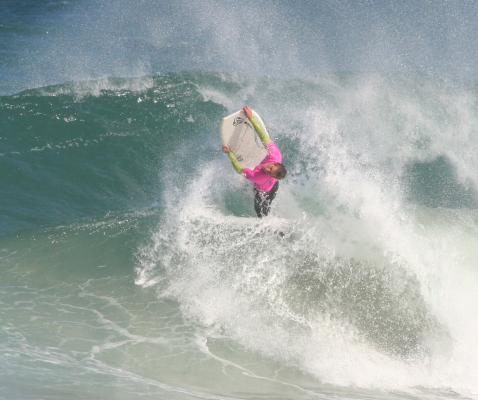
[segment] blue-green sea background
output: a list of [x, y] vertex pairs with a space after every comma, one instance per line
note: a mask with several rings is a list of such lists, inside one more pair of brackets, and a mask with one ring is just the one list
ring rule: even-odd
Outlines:
[[[0, 5], [0, 397], [6, 399], [155, 399], [478, 398], [478, 325], [475, 314], [478, 303], [478, 152], [475, 23], [478, 6], [467, 2], [403, 2], [267, 1], [261, 2], [49, 1], [3, 0]], [[220, 149], [218, 130], [222, 118], [249, 103], [259, 112], [284, 155], [289, 171], [267, 220], [254, 218], [251, 186], [233, 171]]]

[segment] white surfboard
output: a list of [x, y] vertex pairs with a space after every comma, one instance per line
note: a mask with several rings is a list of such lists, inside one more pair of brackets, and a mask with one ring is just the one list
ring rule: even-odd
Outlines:
[[[221, 127], [221, 136], [223, 145], [229, 145], [232, 150], [243, 167], [253, 169], [267, 156], [268, 152], [244, 112], [240, 110], [224, 118]], [[266, 129], [261, 117], [254, 111], [253, 112], [265, 129]]]

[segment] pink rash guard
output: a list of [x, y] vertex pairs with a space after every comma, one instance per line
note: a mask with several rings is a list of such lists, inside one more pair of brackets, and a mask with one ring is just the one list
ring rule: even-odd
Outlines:
[[246, 168], [243, 171], [245, 178], [254, 183], [255, 188], [259, 191], [264, 192], [269, 192], [279, 180], [267, 174], [263, 169], [266, 166], [273, 163], [282, 163], [282, 155], [278, 147], [275, 143], [272, 142], [268, 144], [267, 143], [266, 147], [268, 151], [268, 155], [262, 160], [260, 164], [256, 166], [253, 170]]

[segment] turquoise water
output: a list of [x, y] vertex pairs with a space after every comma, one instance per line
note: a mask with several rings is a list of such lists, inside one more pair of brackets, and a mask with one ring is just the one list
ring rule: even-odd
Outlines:
[[[306, 73], [303, 49], [285, 41], [280, 51], [302, 65], [296, 76], [279, 76], [284, 67], [276, 66], [262, 74], [257, 64], [235, 69], [226, 61], [214, 69], [194, 51], [196, 44], [210, 46], [225, 59], [216, 21], [212, 34], [203, 23], [209, 10], [231, 22], [224, 35], [257, 33], [254, 23], [238, 29], [223, 12], [222, 3], [201, 2], [186, 13], [188, 4], [145, 3], [121, 10], [112, 3], [50, 1], [42, 9], [27, 1], [2, 4], [2, 75], [0, 105], [0, 397], [7, 399], [196, 399], [343, 399], [478, 398], [477, 323], [474, 316], [478, 300], [478, 239], [476, 133], [478, 118], [476, 89], [455, 78], [441, 79], [415, 71], [330, 70], [317, 74]], [[218, 130], [222, 118], [247, 103], [258, 110], [284, 154], [289, 171], [267, 219], [257, 220], [253, 208], [253, 193], [247, 182], [236, 175], [221, 151]], [[303, 3], [296, 12], [280, 1], [274, 9], [274, 23], [287, 10], [293, 39], [312, 30], [318, 5]], [[358, 5], [349, 11], [351, 30], [364, 17], [394, 16], [401, 10]], [[155, 19], [160, 13], [181, 13], [196, 23], [182, 30]], [[240, 50], [255, 51], [266, 48], [277, 25], [260, 26], [264, 36]], [[325, 14], [345, 12], [339, 4], [324, 2], [320, 6]], [[77, 26], [79, 54], [68, 51], [75, 37], [64, 26]], [[114, 40], [108, 52], [87, 33]], [[133, 63], [118, 50], [133, 43], [136, 52]], [[146, 45], [146, 37], [157, 37], [158, 60]], [[63, 63], [48, 58], [56, 47], [64, 50]], [[161, 46], [165, 37], [183, 38], [179, 45]], [[190, 32], [205, 34], [209, 41], [191, 40]], [[43, 40], [47, 34], [65, 33], [64, 39]], [[165, 58], [169, 72], [153, 70]], [[23, 65], [35, 51], [44, 56]], [[117, 40], [111, 34], [126, 26]], [[144, 16], [143, 26], [131, 23]], [[183, 51], [192, 51], [189, 64]], [[441, 16], [443, 4], [433, 11]], [[96, 5], [101, 13], [90, 15]], [[294, 30], [303, 21], [303, 31]]]
[[[394, 105], [404, 104], [404, 111], [381, 122], [389, 131], [412, 122], [417, 135], [405, 141], [390, 134], [379, 150], [372, 147], [377, 140], [357, 102], [344, 122], [333, 115], [344, 112], [340, 96], [357, 97], [364, 87], [353, 84], [354, 76], [342, 81], [302, 82], [243, 81], [223, 75], [185, 73], [132, 79], [96, 81], [38, 89], [1, 98], [3, 214], [1, 248], [2, 270], [2, 395], [6, 398], [104, 397], [251, 398], [262, 396], [297, 398], [322, 397], [381, 397], [470, 395], [474, 390], [473, 323], [458, 312], [474, 305], [476, 222], [473, 177], [461, 178], [452, 160], [456, 149], [447, 146], [433, 155], [434, 146], [418, 144], [430, 140], [427, 119], [419, 127], [407, 113], [411, 101], [425, 113], [435, 110], [437, 104], [422, 104], [420, 96], [403, 99], [404, 83], [387, 79], [386, 97], [395, 92]], [[253, 98], [289, 160], [290, 178], [283, 186], [270, 218], [259, 222], [253, 215], [252, 193], [247, 183], [236, 177], [218, 147], [217, 131], [220, 118], [236, 108], [252, 84], [261, 94]], [[289, 106], [277, 117], [277, 92], [307, 94], [307, 98], [290, 98]], [[379, 109], [387, 106], [380, 85], [373, 89]], [[463, 158], [463, 166], [473, 168], [474, 159]], [[303, 106], [309, 119], [296, 118]], [[354, 130], [360, 123], [364, 133], [360, 138]], [[393, 157], [383, 146], [398, 149]], [[469, 370], [454, 374], [470, 362]]]

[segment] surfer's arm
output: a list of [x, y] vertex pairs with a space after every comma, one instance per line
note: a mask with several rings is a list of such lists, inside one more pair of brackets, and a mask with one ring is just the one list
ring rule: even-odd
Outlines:
[[223, 151], [227, 154], [233, 166], [237, 173], [242, 174], [244, 169], [241, 165], [233, 151], [232, 151], [228, 145], [224, 145], [223, 147]]
[[243, 110], [260, 138], [263, 144], [266, 145], [272, 142], [271, 138], [270, 137], [264, 127], [253, 113], [251, 108], [247, 106], [242, 109]]
[[237, 158], [235, 154], [232, 151], [228, 153], [227, 154], [233, 166], [237, 173], [242, 174], [244, 169], [241, 165]]

